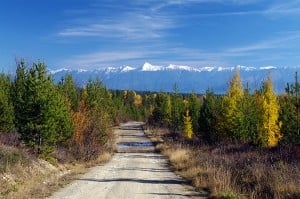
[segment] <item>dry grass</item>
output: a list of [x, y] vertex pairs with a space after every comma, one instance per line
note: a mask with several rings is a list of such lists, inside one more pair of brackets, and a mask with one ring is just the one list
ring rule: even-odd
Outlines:
[[167, 129], [157, 128], [153, 129], [148, 127], [145, 128], [144, 126], [145, 129], [144, 130], [147, 135], [151, 140], [152, 142], [157, 143], [163, 143], [164, 141], [164, 135], [166, 135], [166, 131], [168, 134], [169, 130]]
[[167, 156], [172, 163], [174, 163], [173, 166], [176, 170], [181, 171], [185, 170], [189, 168], [189, 165], [190, 167], [192, 163], [190, 160], [191, 158], [190, 153], [187, 149], [179, 148], [173, 149], [175, 148], [168, 148], [158, 147], [162, 152], [163, 150], [163, 154]]
[[53, 154], [53, 158], [48, 161], [36, 158], [36, 156], [32, 155], [32, 150], [24, 146], [20, 141], [18, 133], [10, 133], [8, 134], [0, 134], [0, 198], [16, 198], [20, 199], [35, 198], [44, 198], [48, 196], [52, 193], [70, 182], [79, 175], [87, 172], [88, 168], [97, 165], [110, 161], [113, 151], [113, 146], [114, 142], [108, 142], [103, 150], [102, 154], [95, 159], [87, 161], [78, 161], [67, 148], [57, 148]]
[[[72, 181], [77, 176], [86, 172], [88, 168], [109, 161], [111, 157], [111, 153], [105, 152], [96, 159], [88, 162], [82, 162], [57, 164], [53, 165], [46, 161], [29, 156], [27, 152], [13, 147], [9, 147], [1, 145], [0, 150], [9, 157], [13, 157], [15, 159], [8, 159], [11, 161], [6, 163], [5, 169], [5, 170], [0, 171], [0, 198], [16, 198], [20, 199], [31, 198], [45, 198], [55, 191]], [[2, 161], [0, 165], [5, 165]], [[18, 155], [10, 155], [12, 154], [20, 154]]]
[[[45, 167], [41, 165], [37, 165], [32, 167], [29, 175], [20, 180], [18, 184], [15, 186], [15, 190], [9, 192], [3, 196], [6, 198], [18, 198], [22, 199], [29, 198], [44, 198], [50, 195], [54, 191], [62, 187], [74, 179], [74, 177], [86, 171], [86, 166], [79, 164], [75, 164], [73, 165], [60, 165], [59, 167], [55, 167], [51, 169]], [[26, 170], [29, 172], [25, 167], [24, 171]]]
[[[200, 189], [208, 189], [212, 198], [255, 198], [259, 199], [264, 198], [300, 198], [300, 162], [298, 154], [293, 150], [285, 148], [280, 148], [269, 150], [260, 150], [255, 148], [250, 145], [232, 144], [227, 144], [215, 146], [210, 146], [203, 144], [189, 143], [180, 139], [175, 140], [169, 135], [162, 136], [160, 131], [159, 135], [166, 141], [156, 146], [160, 151], [169, 158], [173, 169], [180, 175], [192, 182], [194, 186]], [[151, 132], [147, 131], [153, 137], [155, 137], [155, 130], [151, 130]]]

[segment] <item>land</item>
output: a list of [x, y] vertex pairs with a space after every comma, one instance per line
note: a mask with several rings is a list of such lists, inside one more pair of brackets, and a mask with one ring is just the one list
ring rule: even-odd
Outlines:
[[69, 185], [55, 193], [50, 197], [51, 199], [62, 198], [107, 198], [111, 199], [116, 198], [206, 198], [207, 192], [198, 192], [186, 181], [177, 175], [169, 169], [169, 163], [166, 157], [156, 152], [154, 145], [144, 133], [142, 127], [142, 123], [136, 122], [130, 122], [121, 125], [119, 129], [116, 129], [115, 133], [117, 137], [117, 152], [109, 163], [91, 168], [90, 171], [78, 178]]

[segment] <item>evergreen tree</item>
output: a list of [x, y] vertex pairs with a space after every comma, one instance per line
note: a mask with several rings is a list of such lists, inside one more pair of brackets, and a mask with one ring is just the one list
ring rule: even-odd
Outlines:
[[283, 134], [283, 138], [281, 143], [288, 145], [298, 143], [300, 144], [299, 136], [297, 136], [297, 118], [298, 120], [297, 116], [297, 108], [294, 103], [292, 97], [288, 95], [283, 95], [282, 97], [281, 95], [279, 99], [280, 103], [280, 116], [279, 118], [281, 122], [282, 120], [282, 125], [281, 130]]
[[24, 60], [19, 60], [21, 61], [17, 63], [17, 66], [15, 78], [12, 87], [12, 94], [13, 104], [15, 112], [15, 126], [18, 132], [19, 131], [20, 131], [22, 127], [24, 127], [27, 122], [28, 122], [27, 113], [26, 100], [27, 102], [27, 95], [26, 82], [28, 70]]
[[25, 63], [21, 61], [17, 68], [14, 84], [14, 91], [13, 96], [15, 96], [14, 102], [16, 113], [16, 126], [17, 130], [21, 135], [22, 140], [29, 146], [33, 147], [40, 154], [47, 157], [55, 148], [56, 144], [66, 142], [71, 137], [72, 127], [70, 111], [67, 106], [65, 101], [54, 85], [52, 79], [47, 75], [45, 63], [34, 63], [30, 69], [27, 69]]
[[300, 99], [299, 101], [300, 93], [300, 86], [298, 80], [298, 74], [296, 71], [295, 76], [295, 82], [292, 84], [287, 84], [286, 90], [286, 94], [280, 97], [280, 121], [282, 121], [282, 126], [281, 130], [283, 134], [283, 136], [282, 143], [287, 144], [300, 144], [300, 134], [299, 130], [300, 126], [300, 117], [299, 113]]
[[124, 93], [123, 100], [125, 107], [125, 109], [130, 118], [130, 119], [137, 120], [141, 120], [142, 117], [143, 119], [143, 109], [140, 105], [142, 104], [142, 97], [135, 92], [133, 91], [125, 91]]
[[119, 125], [121, 123], [119, 122], [124, 122], [130, 120], [131, 118], [131, 117], [127, 111], [126, 107], [125, 106], [123, 97], [124, 95], [124, 91], [112, 91], [113, 109], [113, 113], [114, 117], [113, 120], [115, 125]]
[[222, 98], [219, 97], [214, 94], [212, 90], [207, 90], [205, 95], [203, 98], [203, 103], [200, 109], [199, 126], [199, 136], [203, 138], [206, 142], [212, 143], [221, 140], [223, 137], [220, 122], [221, 121], [223, 120], [222, 114], [223, 110], [222, 105]]
[[86, 103], [90, 110], [90, 118], [89, 118], [91, 122], [90, 127], [90, 132], [94, 134], [93, 135], [98, 142], [99, 140], [99, 144], [104, 144], [109, 138], [109, 128], [113, 123], [113, 121], [112, 112], [113, 114], [112, 96], [108, 89], [102, 86], [102, 84], [100, 80], [95, 80], [97, 81], [91, 81], [87, 84], [86, 89], [87, 94]]
[[200, 100], [197, 96], [197, 95], [193, 93], [191, 94], [190, 94], [188, 98], [189, 110], [190, 115], [192, 123], [192, 125], [194, 132], [200, 131], [199, 130], [199, 123], [198, 123], [200, 115], [200, 110], [201, 104]]
[[76, 111], [78, 107], [79, 99], [78, 93], [79, 93], [75, 85], [72, 75], [66, 75], [66, 76], [62, 78], [60, 82], [58, 83], [58, 87], [62, 95], [69, 101], [71, 109], [74, 111]]
[[174, 86], [174, 93], [171, 94], [171, 115], [170, 126], [173, 133], [182, 130], [183, 124], [184, 106], [182, 96], [178, 93], [178, 89], [176, 83]]
[[14, 111], [11, 96], [11, 82], [10, 78], [3, 73], [1, 73], [0, 76], [0, 134], [2, 133], [6, 133], [11, 132], [14, 128]]
[[247, 88], [244, 91], [244, 96], [239, 102], [237, 105], [238, 110], [235, 121], [234, 126], [236, 138], [241, 141], [244, 142], [248, 142], [252, 141], [252, 139], [257, 133], [257, 125], [259, 122], [260, 117], [261, 113], [259, 108], [257, 104], [256, 103], [255, 98], [254, 96], [250, 94], [250, 90], [247, 84]]
[[171, 103], [170, 96], [164, 93], [158, 93], [155, 98], [155, 103], [153, 111], [152, 116], [150, 119], [150, 123], [154, 124], [155, 125], [162, 126], [166, 127], [170, 125], [171, 113]]

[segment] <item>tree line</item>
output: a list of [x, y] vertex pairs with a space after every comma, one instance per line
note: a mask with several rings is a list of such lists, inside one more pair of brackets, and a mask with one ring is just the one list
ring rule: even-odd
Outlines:
[[76, 86], [71, 75], [66, 75], [56, 84], [47, 70], [46, 64], [42, 62], [33, 63], [29, 66], [23, 59], [17, 63], [17, 68], [14, 77], [1, 73], [0, 78], [0, 136], [15, 132], [20, 136], [20, 140], [36, 154], [46, 158], [51, 156], [56, 149], [64, 148], [77, 159], [93, 159], [104, 150], [111, 147], [113, 135], [111, 131], [111, 127], [127, 120], [136, 120], [147, 121], [150, 125], [169, 128], [173, 135], [182, 135], [191, 140], [201, 140], [211, 144], [226, 141], [249, 143], [259, 147], [273, 147], [279, 144], [288, 145], [300, 145], [300, 139], [299, 128], [300, 124], [299, 105], [300, 89], [297, 72], [294, 83], [287, 84], [285, 94], [277, 96], [274, 92], [270, 75], [263, 83], [260, 89], [251, 91], [247, 84], [244, 88], [238, 70], [236, 70], [225, 95], [216, 95], [212, 90], [208, 89], [205, 94], [200, 96], [193, 93], [184, 95], [179, 93], [176, 84], [174, 88], [174, 92], [170, 93], [161, 92], [155, 93], [148, 92], [140, 93], [133, 91], [111, 91], [103, 85], [100, 80], [91, 80], [82, 88]]
[[299, 103], [299, 92], [300, 90], [297, 72], [295, 75], [295, 81], [291, 84], [287, 84], [285, 93], [281, 95], [277, 95], [274, 91], [270, 74], [258, 90], [251, 91], [248, 85], [243, 86], [238, 70], [236, 70], [231, 81], [229, 83], [229, 87], [225, 95], [216, 95], [212, 90], [208, 89], [204, 95], [200, 97], [195, 94], [183, 95], [179, 94], [175, 86], [173, 94], [163, 93], [154, 94], [154, 102], [151, 108], [148, 121], [153, 125], [163, 126], [169, 128], [173, 133], [180, 134], [190, 139], [205, 141], [210, 144], [218, 143], [226, 141], [242, 143], [249, 143], [255, 146], [265, 148], [271, 148], [279, 144], [286, 145], [300, 145], [300, 135], [299, 130], [300, 126]]
[[23, 59], [17, 63], [17, 68], [14, 77], [1, 73], [0, 76], [0, 136], [4, 136], [12, 133], [17, 133], [21, 142], [31, 149], [33, 153], [44, 158], [51, 158], [54, 151], [58, 149], [63, 149], [74, 156], [77, 159], [91, 159], [95, 158], [105, 149], [111, 148], [112, 142], [112, 126], [116, 125], [120, 122], [128, 120], [143, 120], [144, 114], [142, 110], [142, 101], [141, 96], [132, 91], [121, 91], [111, 92], [102, 84], [100, 80], [91, 80], [82, 88], [76, 87], [72, 75], [66, 75], [56, 84], [51, 76], [47, 71], [46, 64], [42, 62], [34, 63], [29, 66]]

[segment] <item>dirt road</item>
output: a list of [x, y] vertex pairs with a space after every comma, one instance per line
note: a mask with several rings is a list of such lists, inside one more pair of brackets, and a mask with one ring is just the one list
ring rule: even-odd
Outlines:
[[132, 122], [121, 125], [115, 132], [118, 136], [117, 140], [118, 146], [118, 153], [116, 153], [110, 162], [102, 166], [98, 166], [93, 168], [87, 173], [73, 182], [65, 188], [55, 193], [50, 197], [51, 199], [64, 198], [76, 199], [77, 198], [95, 198], [118, 199], [127, 198], [132, 199], [136, 198], [140, 199], [153, 198], [202, 198], [200, 193], [193, 191], [192, 187], [188, 186], [184, 180], [176, 175], [168, 169], [167, 163], [168, 163], [164, 156], [154, 152], [154, 146], [146, 136], [141, 128], [141, 123], [135, 122]]

